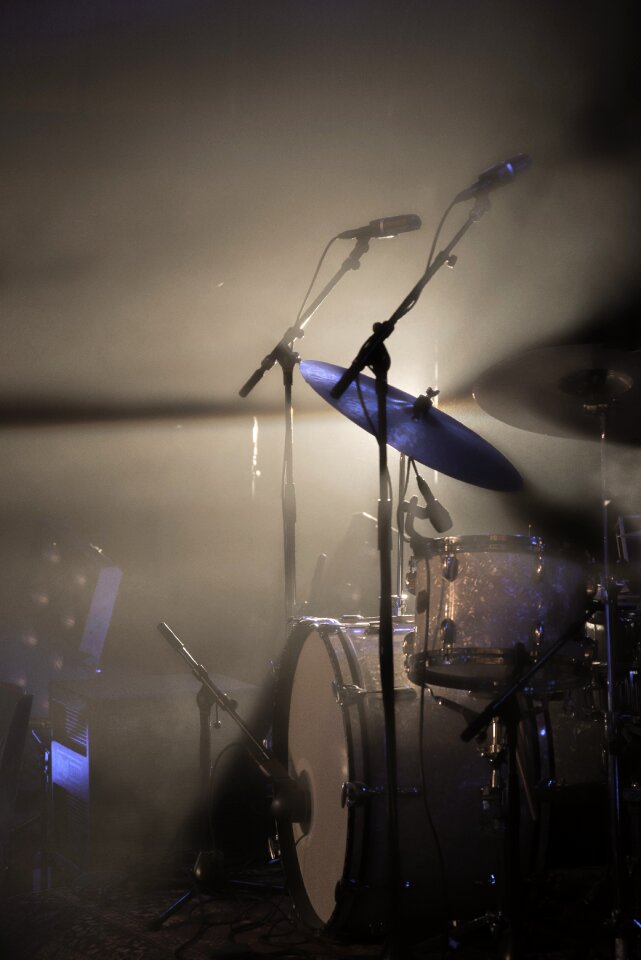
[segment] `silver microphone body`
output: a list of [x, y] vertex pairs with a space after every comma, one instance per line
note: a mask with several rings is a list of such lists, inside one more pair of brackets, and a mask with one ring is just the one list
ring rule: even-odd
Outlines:
[[364, 226], [350, 230], [346, 230], [337, 235], [337, 239], [371, 239], [390, 238], [402, 233], [419, 229], [422, 224], [420, 217], [413, 214], [407, 214], [373, 220]]
[[475, 198], [478, 195], [510, 184], [516, 176], [530, 168], [533, 162], [529, 155], [522, 153], [516, 155], [508, 160], [498, 163], [488, 168], [480, 174], [476, 182], [458, 194], [455, 199], [456, 203]]

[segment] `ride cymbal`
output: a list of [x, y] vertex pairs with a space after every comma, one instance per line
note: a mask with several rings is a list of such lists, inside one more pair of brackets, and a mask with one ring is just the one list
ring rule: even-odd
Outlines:
[[500, 362], [483, 373], [474, 385], [473, 395], [483, 410], [501, 421], [531, 432], [563, 437], [599, 439], [601, 431], [600, 412], [607, 409], [607, 438], [618, 442], [635, 444], [641, 442], [641, 353], [611, 350], [597, 345], [567, 345], [533, 349]]

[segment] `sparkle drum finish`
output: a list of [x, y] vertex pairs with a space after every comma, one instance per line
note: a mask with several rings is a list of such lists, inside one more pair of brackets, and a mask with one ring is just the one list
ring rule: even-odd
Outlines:
[[[464, 689], [496, 689], [509, 681], [515, 669], [524, 669], [547, 646], [585, 618], [586, 594], [585, 564], [577, 555], [548, 547], [539, 537], [491, 534], [433, 539], [414, 544], [416, 572], [416, 634], [406, 647], [406, 665], [411, 679], [418, 684], [426, 682]], [[578, 641], [569, 641], [544, 669], [541, 677], [532, 683], [542, 682], [551, 688], [579, 682], [582, 670], [582, 652]]]
[[[378, 623], [356, 619], [349, 623], [332, 620], [301, 620], [293, 628], [280, 663], [273, 731], [273, 751], [311, 796], [311, 813], [308, 823], [291, 823], [283, 815], [277, 825], [286, 876], [298, 915], [306, 926], [333, 936], [370, 937], [385, 933], [388, 900], [386, 867], [387, 831], [383, 707], [380, 687]], [[394, 620], [394, 642], [401, 876], [403, 881], [403, 921], [405, 929], [443, 931], [446, 919], [470, 919], [497, 907], [496, 879], [500, 857], [500, 832], [483, 807], [481, 790], [490, 780], [490, 767], [478, 744], [460, 741], [468, 710], [481, 710], [485, 702], [467, 692], [446, 690], [443, 702], [424, 691], [423, 751], [426, 794], [422, 784], [419, 735], [421, 691], [409, 681], [403, 665], [402, 644], [414, 627], [413, 616]]]

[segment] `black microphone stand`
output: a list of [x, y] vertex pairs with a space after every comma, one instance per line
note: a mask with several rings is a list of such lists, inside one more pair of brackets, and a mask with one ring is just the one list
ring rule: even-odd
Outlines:
[[346, 273], [360, 268], [360, 259], [369, 249], [369, 238], [360, 237], [356, 242], [350, 254], [295, 325], [288, 328], [272, 350], [265, 358], [239, 391], [239, 396], [246, 398], [268, 370], [277, 363], [282, 367], [285, 396], [285, 437], [282, 502], [284, 546], [285, 594], [285, 620], [290, 621], [296, 614], [296, 560], [295, 541], [296, 507], [293, 461], [293, 405], [292, 401], [293, 371], [300, 358], [293, 348], [295, 341], [303, 337], [306, 325], [328, 295]]
[[[208, 808], [211, 771], [211, 710], [215, 705], [216, 711], [215, 727], [221, 726], [218, 716], [219, 709], [225, 712], [233, 721], [243, 734], [250, 757], [259, 769], [271, 782], [273, 791], [272, 812], [276, 815], [286, 813], [295, 823], [309, 819], [309, 796], [301, 786], [289, 775], [288, 771], [266, 748], [256, 737], [236, 710], [237, 703], [217, 686], [203, 665], [199, 664], [179, 638], [166, 623], [162, 622], [158, 626], [159, 631], [174, 650], [186, 661], [194, 675], [201, 685], [197, 695], [200, 719], [200, 735], [199, 742], [201, 805], [204, 819], [203, 837], [209, 824]], [[197, 885], [207, 879], [208, 861], [215, 860], [215, 850], [210, 853], [200, 850], [191, 872], [195, 884], [155, 918], [150, 924], [151, 929], [157, 930], [174, 914], [193, 898], [197, 891]]]
[[388, 828], [387, 838], [388, 846], [387, 870], [389, 903], [389, 930], [382, 954], [387, 960], [396, 960], [403, 955], [402, 938], [402, 897], [399, 837], [397, 757], [396, 746], [392, 596], [391, 525], [392, 514], [387, 465], [387, 377], [390, 361], [385, 342], [395, 329], [396, 322], [414, 306], [425, 286], [443, 265], [455, 262], [451, 256], [452, 251], [468, 230], [490, 207], [487, 194], [481, 194], [463, 225], [450, 242], [427, 267], [423, 275], [387, 321], [375, 324], [373, 333], [365, 342], [354, 360], [331, 390], [333, 398], [339, 398], [365, 367], [369, 367], [375, 375], [377, 400], [377, 440], [379, 451], [378, 543], [380, 568], [379, 653], [385, 736], [385, 763]]

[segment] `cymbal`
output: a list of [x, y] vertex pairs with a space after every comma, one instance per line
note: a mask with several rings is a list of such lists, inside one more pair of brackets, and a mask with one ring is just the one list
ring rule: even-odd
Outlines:
[[483, 410], [499, 420], [522, 429], [551, 436], [598, 439], [601, 433], [599, 408], [605, 405], [608, 411], [606, 434], [608, 439], [633, 444], [641, 442], [641, 351], [628, 352], [608, 349], [598, 345], [566, 345], [533, 349], [500, 362], [482, 373], [473, 388], [473, 395]]
[[[387, 399], [388, 443], [401, 452], [423, 464], [456, 479], [484, 488], [503, 491], [514, 491], [521, 488], [523, 482], [518, 472], [501, 453], [486, 441], [459, 422], [432, 405], [425, 414], [415, 419], [413, 415], [415, 400], [413, 396], [390, 386]], [[359, 380], [362, 395], [367, 413], [363, 410], [356, 383], [352, 383], [340, 399], [332, 398], [330, 391], [344, 373], [344, 368], [319, 361], [301, 361], [301, 372], [307, 383], [324, 399], [354, 423], [371, 433], [375, 432], [377, 421], [377, 406], [375, 380], [371, 377], [361, 374]]]

